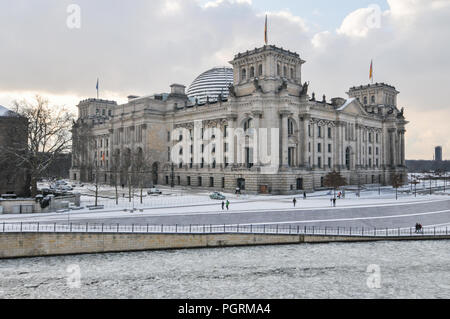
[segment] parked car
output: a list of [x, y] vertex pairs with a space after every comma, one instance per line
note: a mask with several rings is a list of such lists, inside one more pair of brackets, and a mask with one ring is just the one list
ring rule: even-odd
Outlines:
[[148, 195], [161, 195], [162, 193], [159, 189], [155, 188], [151, 188], [148, 192]]
[[210, 195], [210, 198], [214, 200], [225, 200], [226, 198], [225, 196], [218, 192], [214, 192], [214, 193]]

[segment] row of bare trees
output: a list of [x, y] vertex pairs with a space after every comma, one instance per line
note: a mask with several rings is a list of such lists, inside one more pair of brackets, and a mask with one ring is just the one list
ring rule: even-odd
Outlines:
[[140, 203], [143, 204], [144, 193], [143, 192], [147, 185], [146, 183], [149, 179], [154, 180], [154, 176], [155, 172], [151, 156], [143, 153], [142, 149], [138, 149], [138, 151], [134, 153], [129, 153], [130, 157], [121, 158], [120, 153], [114, 152], [111, 157], [108, 167], [103, 168], [98, 166], [98, 162], [94, 160], [94, 163], [90, 169], [94, 176], [93, 181], [95, 188], [95, 205], [98, 206], [99, 177], [102, 173], [110, 176], [110, 183], [114, 186], [115, 192], [115, 200], [117, 206], [119, 203], [119, 187], [121, 182], [123, 188], [126, 184], [128, 188], [128, 194], [129, 202], [131, 202], [134, 195], [134, 189], [138, 188], [140, 195]]
[[[334, 193], [334, 198], [336, 198], [336, 190], [342, 187], [347, 185], [346, 179], [338, 172], [334, 171], [327, 174], [324, 178], [324, 186], [327, 187], [332, 188]], [[399, 188], [404, 185], [403, 176], [400, 174], [394, 174], [391, 178], [391, 185], [396, 191], [396, 199], [398, 199], [398, 188]]]

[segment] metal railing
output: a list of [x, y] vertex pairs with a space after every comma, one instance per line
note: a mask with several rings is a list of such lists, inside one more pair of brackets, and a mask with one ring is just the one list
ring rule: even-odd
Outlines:
[[389, 228], [322, 227], [291, 225], [260, 224], [256, 225], [247, 224], [243, 225], [236, 224], [230, 225], [169, 225], [131, 224], [127, 225], [121, 224], [92, 224], [88, 223], [82, 224], [68, 223], [70, 224], [46, 223], [25, 223], [0, 223], [0, 233], [112, 233], [128, 233], [145, 234], [149, 233], [160, 234], [269, 234], [292, 235], [312, 235], [366, 237], [406, 237], [429, 236], [440, 236], [449, 235], [448, 227], [424, 227], [420, 232], [416, 232], [415, 228], [399, 228], [395, 229]]

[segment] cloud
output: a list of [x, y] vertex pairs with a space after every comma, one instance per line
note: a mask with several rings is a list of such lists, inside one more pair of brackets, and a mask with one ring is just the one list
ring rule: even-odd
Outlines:
[[375, 28], [379, 28], [381, 23], [381, 12], [378, 6], [375, 6], [371, 8], [361, 8], [349, 14], [344, 20], [341, 26], [337, 31], [338, 34], [347, 36], [352, 37], [366, 37], [371, 29]]
[[[190, 84], [199, 74], [211, 67], [227, 64], [237, 53], [263, 45], [265, 12], [257, 11], [250, 0], [218, 0], [205, 3], [197, 0], [134, 0], [130, 2], [119, 0], [76, 0], [81, 9], [81, 29], [68, 29], [66, 22], [68, 17], [67, 8], [72, 0], [2, 0], [0, 4], [0, 64], [0, 104], [8, 106], [9, 98], [33, 92], [41, 92], [67, 104], [70, 99], [76, 104], [79, 99], [95, 96], [96, 78], [100, 78], [101, 97], [123, 101], [128, 94], [140, 95], [168, 91], [171, 83]], [[328, 98], [345, 95], [349, 87], [367, 83], [370, 60], [374, 59], [375, 81], [391, 83], [400, 90], [399, 102], [413, 122], [408, 128], [408, 158], [426, 157], [428, 145], [445, 144], [445, 136], [450, 135], [450, 129], [444, 125], [443, 118], [450, 118], [448, 103], [448, 84], [450, 80], [450, 50], [449, 37], [450, 0], [388, 0], [389, 9], [383, 12], [375, 7], [361, 8], [349, 13], [336, 30], [319, 30], [288, 10], [267, 12], [269, 19], [269, 42], [299, 53], [307, 62], [303, 68], [303, 80], [311, 82], [311, 89], [318, 97], [325, 93]]]

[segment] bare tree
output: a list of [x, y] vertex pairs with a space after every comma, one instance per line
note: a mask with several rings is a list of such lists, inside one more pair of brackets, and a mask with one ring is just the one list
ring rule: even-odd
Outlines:
[[347, 184], [345, 178], [341, 176], [342, 175], [338, 172], [334, 171], [326, 175], [324, 179], [324, 186], [333, 188], [334, 192], [334, 199], [336, 196], [336, 189]]
[[112, 182], [114, 186], [115, 190], [115, 195], [116, 205], [119, 205], [118, 201], [119, 197], [118, 192], [118, 179], [117, 177], [120, 172], [121, 167], [120, 160], [120, 152], [116, 151], [115, 151], [112, 156], [111, 166]]
[[29, 173], [31, 181], [31, 194], [33, 197], [37, 195], [37, 182], [48, 167], [53, 164], [60, 154], [64, 153], [70, 150], [71, 146], [71, 136], [70, 132], [73, 119], [73, 115], [64, 107], [49, 106], [48, 100], [36, 94], [35, 101], [29, 102], [25, 100], [14, 102], [15, 109], [14, 111], [28, 120], [28, 130], [27, 134], [28, 142], [25, 149], [10, 148], [5, 151], [13, 155], [19, 166], [27, 169]]
[[143, 153], [142, 149], [138, 149], [138, 151], [134, 154], [133, 165], [133, 169], [135, 177], [134, 182], [138, 185], [140, 192], [140, 203], [143, 204], [143, 190], [145, 186], [145, 182], [152, 173], [151, 160], [151, 155]]
[[412, 188], [412, 185], [414, 185], [414, 194], [416, 198], [417, 196], [417, 185], [420, 184], [420, 180], [419, 182], [418, 180], [414, 178], [410, 183]]
[[396, 200], [398, 200], [398, 188], [400, 188], [403, 184], [403, 179], [401, 174], [395, 174], [392, 176], [391, 183], [391, 184], [396, 191]]

